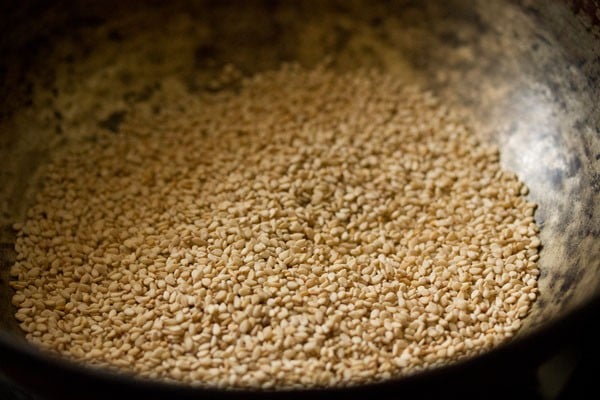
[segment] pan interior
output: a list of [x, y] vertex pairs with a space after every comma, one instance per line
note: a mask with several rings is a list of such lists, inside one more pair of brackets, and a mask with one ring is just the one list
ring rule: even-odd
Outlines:
[[530, 199], [540, 204], [535, 218], [541, 228], [540, 295], [519, 334], [523, 335], [591, 300], [600, 286], [600, 111], [593, 100], [599, 98], [600, 40], [585, 18], [572, 13], [563, 2], [498, 2], [453, 0], [420, 2], [408, 1], [382, 2], [351, 1], [305, 2], [199, 2], [139, 7], [121, 2], [82, 5], [59, 3], [48, 8], [28, 7], [35, 26], [18, 13], [5, 24], [0, 61], [2, 99], [0, 103], [0, 227], [0, 328], [17, 338], [23, 337], [13, 317], [7, 271], [14, 260], [12, 223], [22, 219], [40, 182], [36, 174], [52, 152], [70, 141], [92, 136], [99, 130], [119, 131], [119, 123], [132, 103], [161, 107], [154, 94], [167, 79], [182, 82], [190, 92], [201, 92], [224, 65], [231, 62], [246, 74], [276, 68], [283, 62], [295, 61], [310, 67], [329, 58], [333, 69], [345, 71], [368, 66], [401, 76], [435, 92], [443, 101], [462, 111], [482, 139], [500, 146], [502, 166], [517, 173], [530, 189]]

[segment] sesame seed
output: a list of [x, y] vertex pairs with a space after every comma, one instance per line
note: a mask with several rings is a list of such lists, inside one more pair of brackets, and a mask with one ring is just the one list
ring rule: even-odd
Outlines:
[[46, 182], [24, 222], [15, 224], [17, 260], [11, 269], [15, 318], [31, 342], [74, 359], [133, 372], [146, 377], [222, 386], [274, 388], [356, 384], [386, 379], [474, 355], [508, 340], [520, 327], [537, 296], [539, 231], [532, 217], [536, 206], [523, 198], [527, 191], [514, 174], [501, 172], [497, 148], [482, 145], [454, 113], [429, 94], [392, 76], [372, 71], [337, 73], [321, 66], [311, 70], [289, 65], [242, 80], [239, 90], [190, 94], [167, 85], [159, 90], [169, 100], [157, 117], [131, 107], [120, 128], [127, 134], [100, 134], [94, 142], [73, 144], [47, 166]]

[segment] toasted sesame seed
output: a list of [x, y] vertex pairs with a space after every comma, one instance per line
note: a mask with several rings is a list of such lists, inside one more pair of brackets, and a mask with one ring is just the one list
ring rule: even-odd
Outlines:
[[63, 355], [96, 364], [129, 370], [147, 377], [221, 386], [284, 387], [339, 385], [380, 380], [473, 355], [497, 345], [516, 333], [537, 295], [539, 233], [532, 217], [536, 206], [522, 199], [527, 190], [514, 174], [501, 172], [496, 148], [481, 145], [461, 120], [429, 94], [402, 82], [399, 78], [371, 71], [337, 74], [321, 66], [311, 71], [292, 65], [245, 79], [237, 91], [193, 95], [167, 86], [160, 91], [171, 101], [157, 117], [132, 108], [122, 124], [123, 135], [99, 134], [95, 142], [74, 144], [50, 164], [45, 185], [24, 223], [15, 224], [17, 261], [11, 269], [15, 317], [29, 340]]

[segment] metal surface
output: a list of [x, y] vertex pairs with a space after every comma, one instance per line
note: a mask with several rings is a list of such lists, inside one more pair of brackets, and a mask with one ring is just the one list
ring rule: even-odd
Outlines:
[[[530, 198], [540, 204], [535, 218], [542, 228], [540, 297], [516, 340], [481, 360], [509, 360], [519, 352], [543, 353], [544, 337], [568, 338], [568, 321], [574, 321], [581, 307], [597, 303], [600, 284], [600, 112], [600, 44], [594, 2], [530, 1], [452, 1], [222, 2], [146, 2], [143, 6], [121, 2], [31, 2], [27, 7], [8, 9], [2, 18], [7, 18], [0, 44], [0, 163], [0, 223], [4, 226], [0, 233], [0, 342], [17, 358], [25, 352], [36, 359], [40, 356], [25, 344], [12, 316], [7, 271], [14, 258], [12, 222], [22, 219], [39, 183], [35, 171], [64, 143], [92, 136], [102, 128], [118, 133], [120, 117], [132, 103], [147, 103], [149, 111], [161, 106], [155, 89], [169, 79], [184, 82], [191, 92], [206, 90], [208, 82], [225, 63], [232, 63], [248, 74], [278, 66], [281, 62], [294, 61], [310, 66], [329, 58], [334, 69], [349, 70], [360, 67], [374, 67], [403, 76], [432, 90], [446, 102], [463, 111], [477, 135], [500, 146], [503, 166], [517, 173], [530, 189]], [[455, 373], [448, 367], [439, 374]]]

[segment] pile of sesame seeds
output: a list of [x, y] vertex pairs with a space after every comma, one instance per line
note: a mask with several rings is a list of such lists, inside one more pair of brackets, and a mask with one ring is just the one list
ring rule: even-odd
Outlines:
[[394, 77], [369, 70], [339, 74], [322, 67], [308, 70], [291, 65], [200, 94], [189, 94], [174, 84], [163, 87], [164, 104], [159, 113], [131, 109], [118, 134], [98, 133], [93, 140], [73, 143], [54, 159], [44, 172], [44, 185], [24, 222], [17, 224], [17, 260], [11, 271], [16, 317], [31, 342], [71, 358], [148, 377], [224, 387], [298, 387], [344, 385], [382, 380], [476, 354], [511, 338], [535, 301], [539, 239], [533, 217], [535, 205], [525, 200], [526, 189], [515, 175], [500, 169], [497, 149], [481, 145], [460, 119], [429, 94]]

